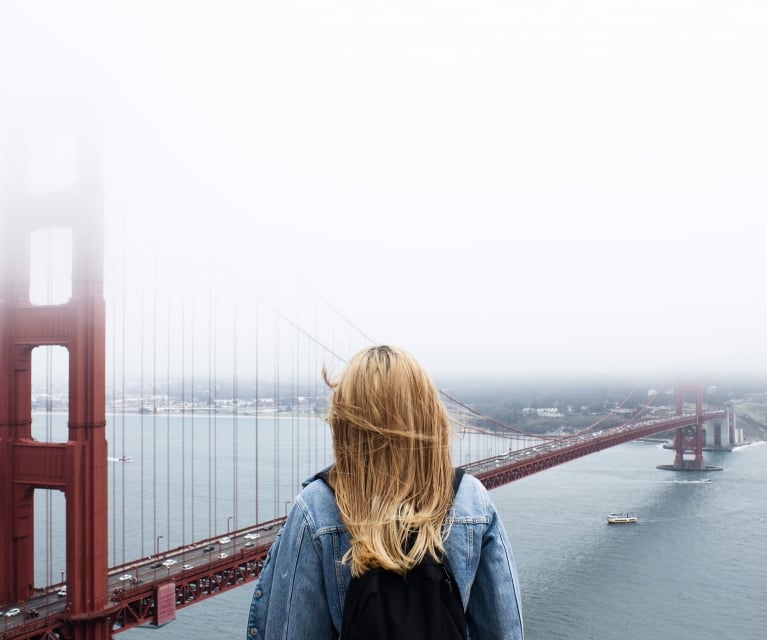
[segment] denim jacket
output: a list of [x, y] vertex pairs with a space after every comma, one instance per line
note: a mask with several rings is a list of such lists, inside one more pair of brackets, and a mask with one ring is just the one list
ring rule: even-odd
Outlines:
[[[284, 526], [273, 543], [256, 584], [248, 618], [247, 640], [334, 640], [339, 639], [344, 599], [351, 577], [350, 568], [340, 560], [349, 547], [349, 535], [344, 525], [332, 491], [323, 481], [310, 479], [296, 498]], [[468, 637], [477, 640], [522, 640], [523, 633], [517, 572], [508, 536], [485, 487], [473, 476], [465, 474], [448, 517], [449, 534], [444, 545], [459, 587], [466, 613]]]

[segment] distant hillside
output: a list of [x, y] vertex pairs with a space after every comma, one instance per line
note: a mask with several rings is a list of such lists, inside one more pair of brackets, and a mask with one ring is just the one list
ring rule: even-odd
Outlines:
[[737, 427], [744, 429], [745, 436], [749, 440], [767, 440], [767, 393], [748, 393], [740, 400], [733, 401], [733, 406], [735, 410]]
[[[495, 421], [529, 433], [548, 433], [576, 431], [598, 422], [601, 428], [614, 426], [637, 414], [643, 414], [650, 398], [647, 388], [633, 388], [620, 382], [606, 383], [594, 380], [506, 382], [487, 380], [472, 382], [452, 379], [446, 391], [487, 419], [475, 419], [477, 423], [493, 430]], [[710, 407], [734, 407], [738, 427], [742, 428], [747, 440], [767, 440], [767, 392], [754, 390], [764, 388], [764, 380], [759, 384], [725, 384], [708, 387], [704, 401]], [[652, 409], [674, 411], [673, 385], [668, 384], [652, 400]]]

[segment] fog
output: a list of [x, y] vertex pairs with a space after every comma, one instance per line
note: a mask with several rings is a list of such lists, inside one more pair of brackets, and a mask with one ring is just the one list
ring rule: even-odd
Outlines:
[[[534, 376], [761, 374], [767, 357], [763, 215], [767, 209], [767, 87], [762, 79], [767, 52], [767, 8], [760, 2], [617, 1], [423, 2], [183, 2], [179, 1], [3, 2], [0, 9], [0, 135], [7, 152], [0, 152], [5, 188], [55, 192], [76, 180], [75, 148], [83, 130], [102, 139], [108, 265], [123, 268], [128, 288], [182, 266], [185, 279], [232, 277], [252, 284], [253, 296], [273, 300], [308, 291], [371, 339], [405, 347], [435, 374]], [[25, 160], [9, 151], [8, 140], [22, 141]]]

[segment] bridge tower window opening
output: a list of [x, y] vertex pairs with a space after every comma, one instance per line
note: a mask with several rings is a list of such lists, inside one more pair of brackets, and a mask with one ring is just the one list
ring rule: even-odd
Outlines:
[[30, 303], [34, 305], [52, 305], [66, 303], [72, 296], [72, 261], [73, 255], [72, 230], [68, 228], [45, 228], [33, 231], [30, 235], [30, 271], [29, 276], [30, 286], [29, 295]]
[[47, 585], [53, 585], [64, 581], [66, 574], [66, 503], [64, 491], [53, 489], [34, 489], [34, 546], [35, 550], [34, 565], [34, 587], [36, 591]]
[[42, 442], [64, 442], [68, 441], [67, 422], [67, 414], [69, 403], [69, 352], [65, 347], [54, 345], [44, 345], [33, 348], [31, 355], [32, 391], [31, 403], [32, 411], [32, 438]]

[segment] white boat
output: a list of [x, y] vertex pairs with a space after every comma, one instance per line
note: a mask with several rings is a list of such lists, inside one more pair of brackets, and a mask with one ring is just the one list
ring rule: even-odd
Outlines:
[[638, 518], [634, 515], [629, 513], [612, 513], [607, 516], [607, 520], [608, 524], [625, 524], [634, 523], [638, 522]]
[[132, 456], [128, 455], [123, 455], [118, 458], [118, 461], [125, 462], [132, 462], [133, 460]]

